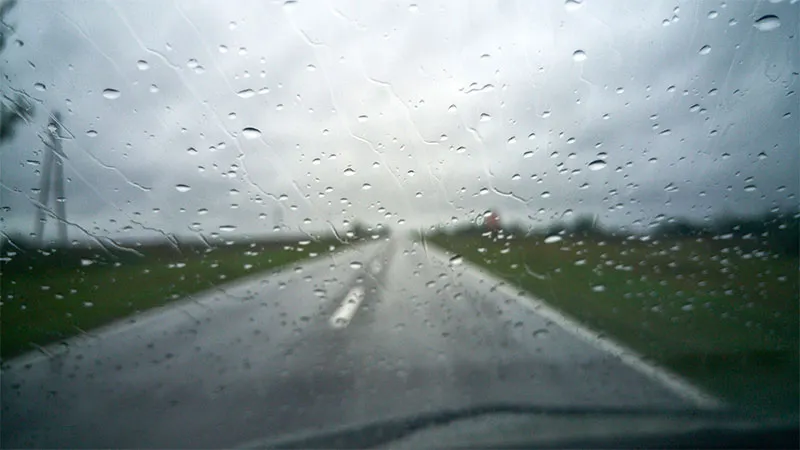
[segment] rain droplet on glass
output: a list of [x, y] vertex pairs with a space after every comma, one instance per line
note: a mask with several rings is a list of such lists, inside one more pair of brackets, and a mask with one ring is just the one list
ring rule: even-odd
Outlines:
[[237, 95], [242, 98], [250, 98], [254, 96], [256, 92], [251, 89], [245, 89], [238, 92], [237, 91]]
[[103, 97], [110, 100], [118, 99], [121, 95], [120, 91], [116, 90], [117, 89], [106, 88], [102, 93]]
[[597, 171], [605, 168], [607, 165], [606, 161], [599, 159], [598, 160], [592, 161], [588, 166], [591, 171]]
[[256, 139], [260, 137], [261, 136], [261, 132], [259, 129], [251, 127], [247, 127], [242, 130], [242, 134], [245, 138], [250, 139]]
[[582, 0], [567, 0], [565, 3], [565, 9], [570, 12], [576, 11], [581, 8], [582, 4]]
[[771, 31], [776, 29], [780, 27], [781, 23], [779, 18], [774, 15], [765, 15], [760, 18], [754, 22], [754, 27], [760, 31]]

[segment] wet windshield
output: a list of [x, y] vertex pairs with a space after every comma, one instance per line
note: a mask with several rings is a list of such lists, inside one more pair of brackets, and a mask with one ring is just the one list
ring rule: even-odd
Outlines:
[[0, 8], [2, 268], [2, 446], [15, 447], [226, 447], [258, 439], [490, 404], [522, 404], [543, 407], [678, 409], [727, 407], [780, 413], [798, 410], [799, 321], [798, 94], [797, 1], [756, 2], [418, 2], [239, 1], [1, 2]]

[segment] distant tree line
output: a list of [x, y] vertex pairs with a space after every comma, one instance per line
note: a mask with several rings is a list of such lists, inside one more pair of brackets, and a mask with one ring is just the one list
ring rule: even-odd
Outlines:
[[366, 226], [363, 222], [356, 220], [351, 225], [346, 234], [346, 239], [349, 241], [356, 241], [377, 239], [387, 237], [391, 235], [391, 228], [382, 224], [377, 224], [373, 226]]
[[[691, 238], [714, 239], [747, 239], [772, 252], [788, 256], [800, 256], [800, 214], [787, 212], [772, 212], [764, 214], [747, 216], [740, 216], [727, 214], [705, 222], [698, 222], [679, 217], [663, 220], [651, 227], [646, 234], [655, 239], [682, 239]], [[577, 215], [574, 220], [553, 222], [541, 227], [526, 227], [517, 223], [502, 223], [498, 232], [492, 232], [485, 227], [476, 223], [463, 223], [451, 226], [438, 228], [426, 235], [430, 237], [441, 236], [479, 236], [492, 237], [498, 235], [509, 238], [542, 237], [556, 235], [598, 239], [624, 239], [635, 233], [601, 224], [597, 217], [589, 214]]]
[[[544, 236], [556, 234], [610, 236], [614, 233], [602, 227], [596, 217], [592, 215], [581, 215], [569, 222], [559, 221], [550, 223], [542, 227], [526, 227], [520, 223], [507, 221], [500, 224], [498, 232], [493, 234], [501, 234], [505, 236], [522, 238], [528, 236]], [[471, 222], [466, 222], [436, 230], [433, 234], [444, 234], [456, 236], [469, 236], [492, 235], [492, 231], [482, 224]]]
[[709, 238], [713, 239], [726, 238], [742, 238], [756, 241], [775, 252], [790, 256], [800, 256], [800, 214], [784, 212], [771, 212], [765, 214], [750, 216], [725, 215], [707, 223], [701, 223], [690, 221], [684, 218], [675, 218], [664, 221], [655, 227], [650, 234], [658, 238]]

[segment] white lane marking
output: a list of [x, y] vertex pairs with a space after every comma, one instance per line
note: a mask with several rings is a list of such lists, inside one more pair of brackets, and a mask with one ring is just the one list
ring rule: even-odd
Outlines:
[[[580, 323], [575, 319], [553, 308], [543, 301], [531, 295], [488, 273], [475, 264], [464, 260], [461, 267], [472, 276], [478, 279], [482, 278], [502, 293], [518, 300], [520, 304], [532, 310], [539, 315], [554, 322], [567, 331], [598, 348], [616, 357], [625, 364], [662, 384], [684, 399], [690, 400], [700, 407], [715, 408], [724, 406], [724, 402], [710, 395], [673, 372], [654, 364], [646, 362], [643, 356], [608, 337], [603, 336]], [[438, 259], [447, 266], [449, 262], [447, 255], [429, 245], [428, 254]]]
[[360, 285], [354, 287], [348, 292], [339, 308], [334, 313], [329, 320], [329, 324], [334, 328], [344, 328], [348, 326], [365, 296], [364, 288]]

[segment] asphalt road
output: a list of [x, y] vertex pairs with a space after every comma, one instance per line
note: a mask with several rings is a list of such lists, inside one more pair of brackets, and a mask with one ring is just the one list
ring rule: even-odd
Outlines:
[[439, 250], [403, 240], [375, 242], [268, 276], [256, 277], [105, 328], [71, 342], [68, 348], [49, 348], [55, 355], [29, 354], [7, 363], [2, 372], [2, 447], [228, 447], [265, 438], [433, 411], [501, 402], [542, 405], [682, 407], [696, 405], [698, 393], [625, 354], [621, 359], [616, 346], [595, 340], [592, 333], [566, 321], [551, 311], [463, 262], [451, 261]]

